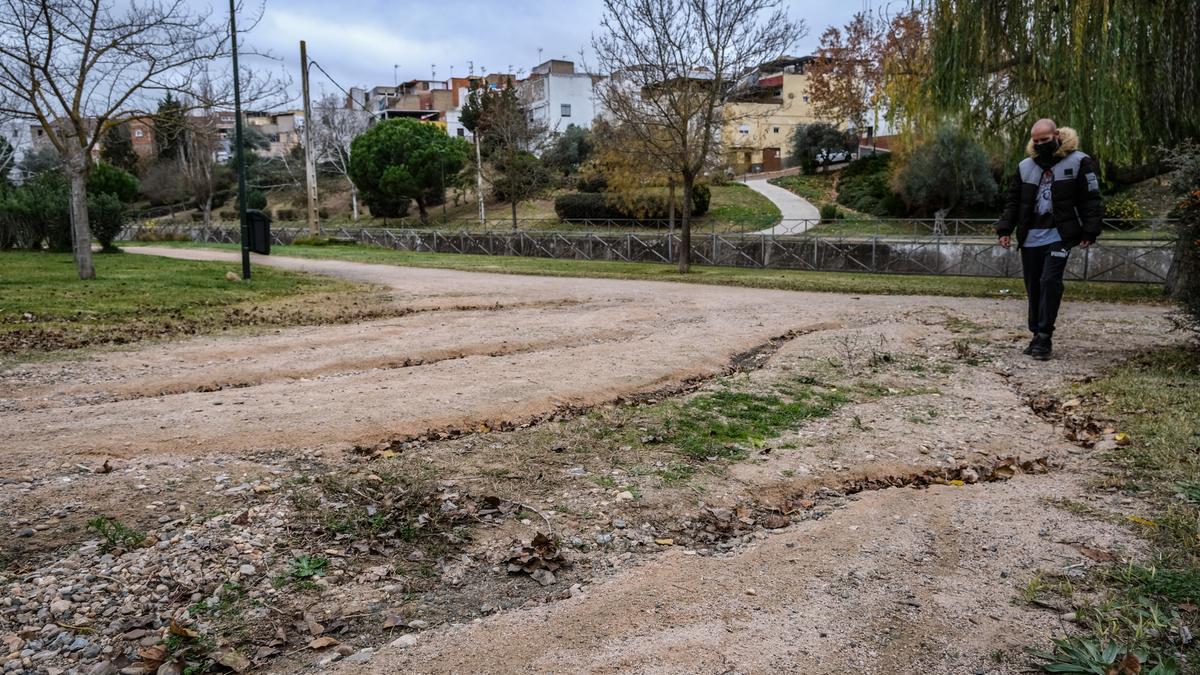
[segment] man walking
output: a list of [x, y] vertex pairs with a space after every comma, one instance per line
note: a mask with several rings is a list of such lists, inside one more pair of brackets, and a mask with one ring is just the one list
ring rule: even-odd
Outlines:
[[1011, 247], [1014, 231], [1021, 254], [1024, 282], [1028, 298], [1028, 327], [1033, 337], [1024, 353], [1040, 360], [1049, 360], [1052, 350], [1052, 336], [1064, 289], [1063, 278], [1071, 248], [1075, 246], [1088, 247], [1100, 235], [1102, 216], [1099, 180], [1094, 159], [1078, 150], [1079, 140], [1075, 131], [1069, 127], [1058, 128], [1053, 120], [1041, 119], [1033, 125], [1027, 151], [1028, 157], [1021, 161], [1008, 196], [1006, 207], [996, 226], [1000, 247]]

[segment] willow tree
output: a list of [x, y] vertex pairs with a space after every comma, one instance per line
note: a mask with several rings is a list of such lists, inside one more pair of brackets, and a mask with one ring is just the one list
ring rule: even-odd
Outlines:
[[1200, 4], [1194, 0], [1001, 0], [922, 0], [928, 22], [932, 71], [924, 93], [937, 112], [954, 118], [984, 141], [1019, 153], [1033, 119], [1050, 116], [1077, 129], [1095, 154], [1114, 164], [1136, 164], [1148, 159], [1156, 144], [1171, 144], [1200, 132]]

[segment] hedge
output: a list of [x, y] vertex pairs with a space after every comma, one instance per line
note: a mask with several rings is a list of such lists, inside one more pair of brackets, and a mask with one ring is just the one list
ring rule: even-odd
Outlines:
[[[643, 193], [621, 199], [606, 193], [579, 192], [561, 195], [555, 199], [555, 211], [560, 220], [567, 222], [583, 220], [667, 220], [670, 216], [670, 202], [668, 196], [651, 193]], [[692, 191], [692, 217], [703, 216], [709, 209], [712, 191], [705, 185], [695, 185]], [[676, 216], [683, 207], [676, 198]]]

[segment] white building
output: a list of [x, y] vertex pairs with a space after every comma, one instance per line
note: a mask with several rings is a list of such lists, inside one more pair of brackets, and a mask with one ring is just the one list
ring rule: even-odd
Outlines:
[[551, 133], [564, 131], [570, 124], [589, 129], [600, 110], [596, 89], [603, 77], [587, 73], [577, 73], [573, 62], [562, 60], [549, 60], [535, 67], [527, 78], [518, 84], [519, 90], [528, 108], [531, 119], [543, 123]]

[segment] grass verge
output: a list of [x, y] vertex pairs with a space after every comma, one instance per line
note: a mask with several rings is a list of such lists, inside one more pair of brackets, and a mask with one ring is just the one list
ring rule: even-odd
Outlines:
[[[672, 265], [663, 264], [407, 252], [370, 246], [323, 247], [277, 246], [272, 249], [275, 255], [317, 259], [334, 259], [365, 263], [494, 273], [565, 277], [605, 278], [707, 284], [783, 290], [865, 294], [1024, 298], [1020, 280], [1002, 278], [874, 274], [724, 267], [694, 267], [687, 275], [679, 274]], [[1152, 303], [1164, 301], [1160, 285], [1090, 282], [1069, 282], [1066, 293], [1067, 300]], [[165, 242], [152, 245], [183, 248], [218, 248], [237, 251], [236, 245]]]
[[281, 271], [263, 266], [257, 267], [251, 283], [227, 280], [225, 275], [236, 268], [231, 263], [186, 261], [139, 255], [96, 255], [97, 278], [86, 282], [78, 280], [71, 255], [36, 252], [0, 252], [0, 358], [103, 344], [122, 344], [144, 339], [215, 332], [237, 326], [325, 323], [366, 318], [385, 313], [384, 295], [373, 287], [320, 276]]
[[1098, 413], [1111, 419], [1112, 426], [1129, 436], [1129, 444], [1106, 453], [1104, 459], [1116, 474], [1105, 483], [1135, 498], [1141, 513], [1127, 514], [1121, 520], [1147, 540], [1147, 554], [1135, 562], [1115, 563], [1099, 569], [1074, 586], [1084, 592], [1082, 601], [1069, 594], [1085, 635], [1057, 641], [1053, 658], [1069, 666], [1093, 659], [1123, 658], [1132, 653], [1144, 667], [1143, 673], [1199, 672], [1196, 662], [1200, 654], [1190, 632], [1200, 617], [1200, 397], [1200, 347], [1194, 344], [1157, 351], [1119, 365], [1107, 376], [1077, 387], [1072, 396], [1105, 402]]

